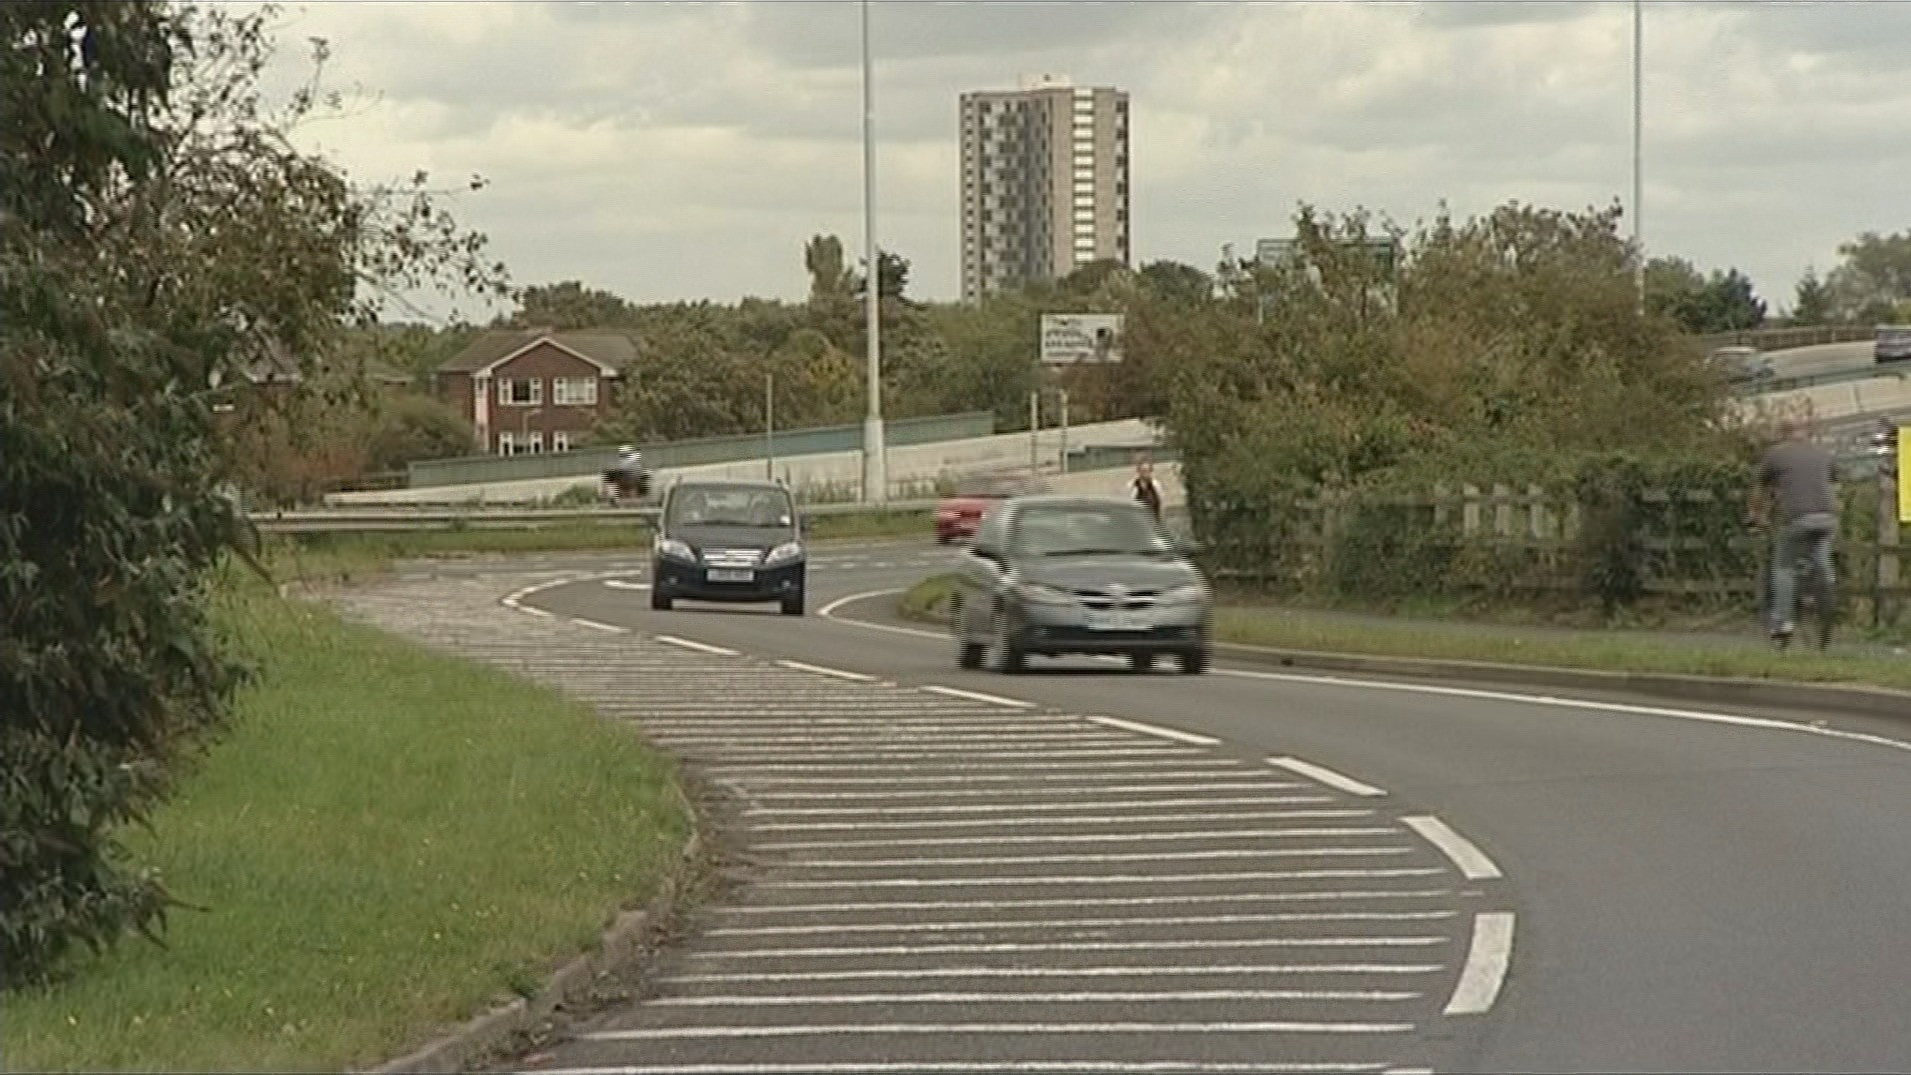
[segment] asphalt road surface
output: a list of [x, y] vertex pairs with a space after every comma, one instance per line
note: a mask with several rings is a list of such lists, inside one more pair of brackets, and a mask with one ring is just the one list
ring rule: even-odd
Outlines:
[[1782, 378], [1816, 376], [1875, 366], [1874, 342], [1870, 340], [1825, 344], [1764, 352], [1772, 362], [1777, 375]]
[[524, 622], [495, 621], [530, 673], [630, 659], [637, 675], [603, 672], [584, 691], [738, 791], [760, 873], [669, 960], [654, 996], [584, 1029], [536, 1065], [549, 1070], [658, 1071], [1904, 1070], [1911, 1042], [1900, 999], [1910, 988], [1911, 750], [1898, 725], [1783, 713], [1708, 713], [1617, 698], [1552, 697], [1219, 667], [1209, 676], [1139, 675], [1097, 661], [1037, 662], [1026, 677], [958, 671], [942, 634], [893, 620], [894, 593], [955, 555], [925, 543], [820, 549], [811, 574], [811, 617], [684, 603], [668, 614], [649, 610], [640, 559], [553, 556], [490, 579], [481, 565], [408, 580], [384, 594], [383, 622], [456, 620], [462, 632], [505, 612], [453, 613], [444, 603], [512, 593]]

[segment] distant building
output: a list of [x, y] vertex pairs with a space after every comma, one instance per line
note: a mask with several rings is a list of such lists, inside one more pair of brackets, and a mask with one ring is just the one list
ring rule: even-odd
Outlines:
[[628, 336], [605, 332], [553, 332], [547, 329], [490, 331], [437, 369], [437, 394], [473, 425], [482, 453], [504, 455], [567, 451], [584, 442], [594, 424], [610, 410], [624, 367], [634, 360], [637, 351]]
[[1058, 278], [1089, 262], [1108, 259], [1130, 264], [1129, 100], [1127, 92], [1108, 87], [1075, 87], [1064, 77], [1025, 78], [1015, 91], [974, 91], [961, 95], [962, 300], [969, 302], [1022, 283]]

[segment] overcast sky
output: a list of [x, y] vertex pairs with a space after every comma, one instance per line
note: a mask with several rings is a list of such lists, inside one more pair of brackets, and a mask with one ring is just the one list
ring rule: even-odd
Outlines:
[[[1012, 87], [1021, 74], [1053, 73], [1131, 93], [1134, 252], [1138, 263], [1168, 257], [1212, 269], [1223, 242], [1249, 253], [1256, 237], [1286, 234], [1299, 201], [1341, 211], [1363, 205], [1409, 224], [1445, 202], [1464, 215], [1514, 199], [1567, 209], [1631, 198], [1632, 5], [1627, 2], [1062, 3], [877, 3], [873, 7], [880, 242], [911, 259], [918, 298], [951, 299], [958, 289], [957, 94], [968, 89]], [[803, 241], [829, 231], [860, 252], [862, 174], [858, 5], [837, 0], [767, 0], [738, 4], [331, 1], [288, 6], [282, 18], [279, 81], [304, 69], [306, 37], [330, 39], [329, 84], [379, 95], [300, 134], [363, 179], [405, 175], [422, 166], [447, 177], [481, 173], [494, 185], [459, 202], [456, 212], [487, 234], [519, 284], [578, 278], [638, 301], [804, 295]], [[1649, 250], [1748, 272], [1774, 307], [1785, 306], [1804, 267], [1835, 265], [1837, 245], [1862, 231], [1911, 228], [1910, 2], [1645, 4], [1645, 237]]]

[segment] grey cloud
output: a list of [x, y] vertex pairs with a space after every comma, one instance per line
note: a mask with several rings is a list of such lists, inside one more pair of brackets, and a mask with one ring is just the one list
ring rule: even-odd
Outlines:
[[[1124, 40], [1158, 43], [1165, 39], [1192, 37], [1231, 13], [1227, 4], [1194, 4], [1179, 0], [1012, 2], [929, 3], [892, 0], [871, 5], [871, 52], [885, 60], [970, 56], [997, 58], [1053, 51], [1066, 53]], [[860, 58], [859, 5], [838, 0], [782, 0], [749, 5], [745, 39], [768, 57], [800, 67], [854, 66]]]
[[1432, 0], [1415, 6], [1415, 18], [1429, 26], [1439, 28], [1480, 28], [1565, 21], [1582, 17], [1607, 5], [1579, 0]]

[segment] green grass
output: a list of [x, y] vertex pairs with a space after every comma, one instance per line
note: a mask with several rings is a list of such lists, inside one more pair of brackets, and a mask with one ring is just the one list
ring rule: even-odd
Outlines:
[[[1215, 637], [1218, 642], [1292, 650], [1472, 661], [1560, 668], [1872, 685], [1911, 690], [1911, 661], [1902, 656], [1836, 653], [1821, 655], [1801, 646], [1786, 654], [1771, 650], [1754, 637], [1741, 644], [1713, 639], [1684, 639], [1675, 634], [1623, 631], [1569, 631], [1519, 628], [1452, 621], [1434, 622], [1347, 616], [1309, 610], [1225, 605], [1216, 609]], [[953, 591], [952, 578], [942, 574], [921, 581], [899, 598], [899, 611], [905, 618], [940, 622]]]
[[589, 947], [618, 908], [642, 904], [675, 866], [689, 831], [688, 810], [671, 765], [629, 732], [547, 689], [340, 620], [326, 608], [278, 599], [261, 585], [234, 584], [223, 621], [261, 665], [265, 676], [244, 695], [234, 730], [212, 748], [173, 799], [130, 842], [140, 860], [159, 866], [176, 896], [203, 909], [174, 911], [162, 949], [140, 939], [74, 964], [63, 982], [5, 997], [5, 1060], [12, 1070], [335, 1070], [389, 1059], [508, 993], [536, 987], [558, 963]]

